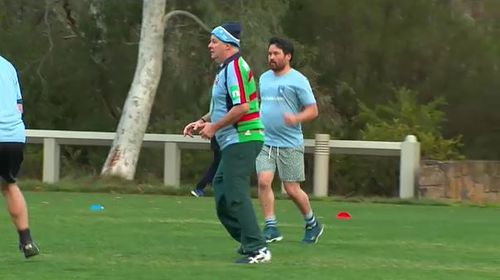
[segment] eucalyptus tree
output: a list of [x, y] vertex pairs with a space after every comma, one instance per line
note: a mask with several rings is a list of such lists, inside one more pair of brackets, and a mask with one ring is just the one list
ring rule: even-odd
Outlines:
[[164, 37], [166, 25], [171, 18], [175, 16], [187, 16], [193, 19], [209, 32], [210, 30], [199, 18], [189, 12], [181, 10], [174, 10], [165, 14], [167, 4], [165, 0], [143, 0], [143, 7], [141, 32], [136, 70], [134, 76], [121, 116], [113, 143], [103, 167], [101, 174], [115, 176], [130, 180], [134, 178], [136, 167], [140, 152], [144, 136], [149, 120], [152, 107], [162, 72], [164, 45]]

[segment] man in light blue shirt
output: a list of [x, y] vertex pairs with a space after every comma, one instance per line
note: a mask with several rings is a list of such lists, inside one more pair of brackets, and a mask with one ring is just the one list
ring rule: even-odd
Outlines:
[[9, 213], [18, 232], [19, 236], [19, 245], [26, 258], [29, 258], [39, 254], [39, 249], [33, 241], [30, 234], [28, 218], [28, 212], [25, 200], [23, 195], [16, 183], [16, 177], [23, 160], [23, 153], [25, 142], [25, 126], [22, 117], [23, 108], [22, 105], [22, 98], [16, 71], [12, 64], [0, 55], [0, 182], [2, 193], [6, 200]]
[[304, 149], [301, 123], [315, 119], [318, 114], [318, 108], [309, 82], [305, 76], [290, 66], [293, 55], [293, 46], [291, 42], [278, 38], [271, 38], [268, 49], [268, 63], [271, 69], [261, 75], [259, 84], [261, 100], [261, 117], [265, 130], [265, 138], [264, 145], [256, 161], [259, 189], [259, 198], [265, 220], [264, 235], [268, 243], [282, 240], [283, 237], [278, 229], [278, 224], [274, 209], [274, 196], [272, 188], [272, 183], [276, 169], [287, 193], [299, 209], [305, 219], [305, 233], [302, 242], [309, 244], [315, 244], [323, 232], [324, 227], [317, 220], [312, 210], [308, 195], [300, 188], [300, 182], [305, 181], [304, 162]]

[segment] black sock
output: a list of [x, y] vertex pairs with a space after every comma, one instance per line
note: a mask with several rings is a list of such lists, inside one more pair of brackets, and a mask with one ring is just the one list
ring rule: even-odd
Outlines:
[[24, 245], [32, 242], [32, 240], [29, 228], [26, 228], [28, 229], [18, 231], [20, 243]]

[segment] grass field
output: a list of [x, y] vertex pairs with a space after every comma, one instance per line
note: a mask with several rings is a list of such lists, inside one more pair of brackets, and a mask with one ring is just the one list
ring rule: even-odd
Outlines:
[[[466, 206], [436, 206], [314, 201], [313, 205], [321, 221], [325, 223], [326, 229], [319, 243], [312, 246], [302, 245], [303, 221], [290, 201], [284, 200], [277, 201], [277, 212], [285, 239], [271, 246], [273, 257], [272, 263], [261, 265], [237, 265], [232, 263], [238, 256], [235, 251], [239, 245], [231, 240], [215, 217], [212, 198], [202, 198], [156, 195], [124, 195], [41, 192], [27, 192], [26, 196], [29, 203], [32, 231], [42, 250], [42, 255], [27, 261], [17, 249], [17, 236], [5, 211], [0, 213], [0, 279], [178, 279], [433, 279], [500, 279], [500, 209], [493, 207], [485, 208]], [[349, 211], [354, 219], [347, 221], [335, 220], [338, 211]], [[106, 207], [103, 212], [95, 213], [88, 210], [92, 203], [101, 203]]]

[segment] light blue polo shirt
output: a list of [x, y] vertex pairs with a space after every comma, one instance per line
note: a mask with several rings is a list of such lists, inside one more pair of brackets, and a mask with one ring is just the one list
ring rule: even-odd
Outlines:
[[22, 117], [22, 112], [20, 112], [17, 105], [22, 103], [22, 97], [16, 71], [12, 64], [1, 56], [0, 57], [0, 142], [25, 142], [25, 126]]
[[272, 70], [268, 70], [260, 76], [259, 84], [261, 100], [261, 119], [264, 125], [265, 133], [265, 145], [278, 147], [289, 148], [299, 147], [303, 145], [303, 137], [302, 128], [300, 124], [289, 126], [284, 123], [284, 114], [288, 113], [296, 115], [302, 111], [305, 106], [315, 104], [317, 104], [308, 79], [298, 71], [292, 68], [289, 72], [282, 76], [276, 76]]

